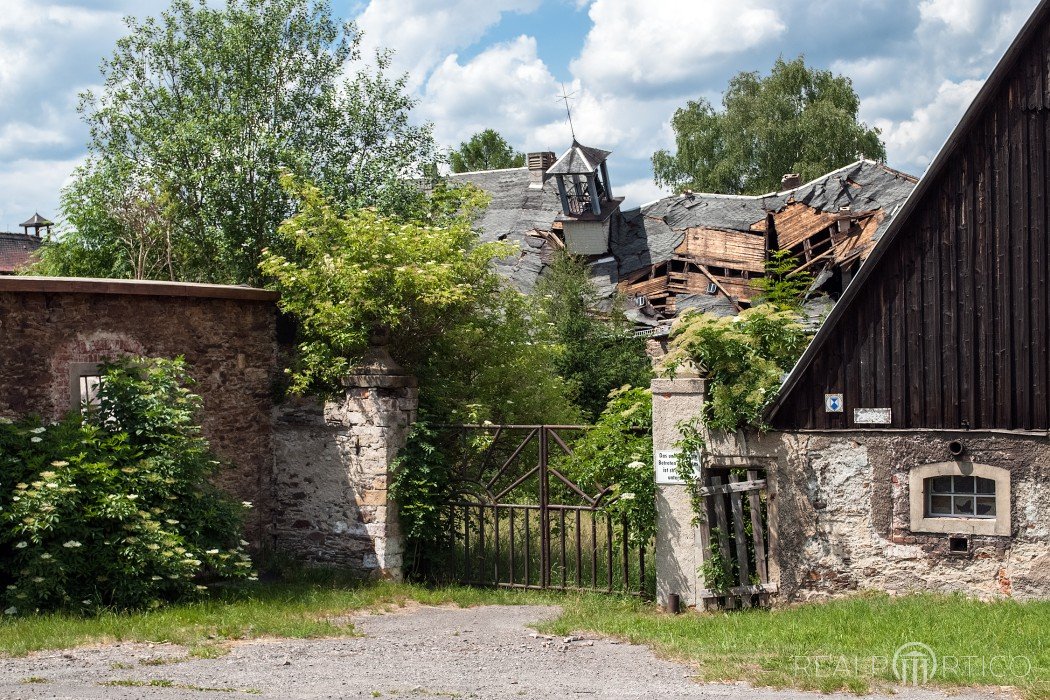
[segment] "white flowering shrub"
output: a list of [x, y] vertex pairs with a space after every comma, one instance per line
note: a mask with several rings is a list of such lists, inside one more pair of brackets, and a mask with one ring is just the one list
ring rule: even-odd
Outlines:
[[626, 386], [611, 392], [607, 405], [592, 429], [574, 443], [572, 455], [559, 458], [561, 467], [578, 483], [588, 488], [609, 487], [612, 491], [603, 501], [603, 509], [617, 517], [624, 517], [628, 520], [631, 543], [645, 546], [656, 533], [655, 483], [653, 471], [652, 430], [652, 398], [649, 389]]
[[182, 360], [135, 359], [104, 365], [98, 405], [55, 425], [32, 419], [0, 423], [0, 582], [4, 613], [10, 615], [58, 609], [82, 610], [144, 608], [201, 594], [212, 581], [253, 577], [252, 566], [241, 539], [241, 517], [246, 504], [234, 502], [207, 481], [219, 465], [195, 422], [201, 399], [186, 388], [192, 384]]

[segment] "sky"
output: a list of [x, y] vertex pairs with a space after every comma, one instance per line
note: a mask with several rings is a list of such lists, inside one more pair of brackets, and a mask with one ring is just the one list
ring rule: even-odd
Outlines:
[[[452, 148], [484, 128], [494, 128], [520, 151], [563, 151], [572, 141], [560, 93], [569, 92], [576, 137], [584, 144], [611, 150], [610, 177], [615, 194], [628, 196], [625, 206], [642, 204], [665, 194], [652, 183], [651, 153], [673, 145], [672, 114], [689, 100], [704, 97], [717, 105], [729, 78], [742, 70], [767, 73], [777, 57], [805, 56], [807, 63], [851, 77], [861, 101], [860, 120], [882, 129], [890, 166], [921, 176], [1038, 0], [615, 0], [332, 0], [334, 14], [358, 23], [366, 50], [394, 49], [394, 68], [409, 75], [409, 88], [418, 101], [413, 119], [432, 122], [439, 143]], [[122, 16], [157, 14], [169, 0], [3, 0], [0, 32], [0, 230], [12, 230], [36, 211], [60, 222], [59, 193], [85, 155], [88, 133], [76, 110], [79, 93], [100, 85], [99, 65], [124, 31]]]

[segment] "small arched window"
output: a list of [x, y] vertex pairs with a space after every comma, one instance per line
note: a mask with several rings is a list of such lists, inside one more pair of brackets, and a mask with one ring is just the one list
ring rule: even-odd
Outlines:
[[943, 462], [913, 467], [909, 475], [910, 528], [914, 532], [925, 532], [961, 534], [1009, 535], [1011, 531], [1010, 500], [1010, 472], [1003, 468], [965, 462]]

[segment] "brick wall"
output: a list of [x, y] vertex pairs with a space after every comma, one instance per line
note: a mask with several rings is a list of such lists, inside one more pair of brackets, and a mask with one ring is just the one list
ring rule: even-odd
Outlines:
[[70, 365], [126, 355], [166, 357], [184, 356], [197, 383], [195, 390], [203, 399], [202, 427], [215, 450], [226, 463], [215, 481], [238, 499], [255, 503], [249, 526], [249, 540], [261, 545], [265, 526], [271, 521], [271, 433], [272, 385], [276, 365], [275, 306], [273, 293], [236, 287], [120, 281], [0, 278], [0, 416], [13, 417], [30, 413], [55, 420], [71, 409]]

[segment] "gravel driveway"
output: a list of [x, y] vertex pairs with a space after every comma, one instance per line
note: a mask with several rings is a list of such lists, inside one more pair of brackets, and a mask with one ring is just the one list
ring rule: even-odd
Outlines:
[[[215, 659], [185, 659], [185, 649], [171, 645], [128, 644], [39, 653], [25, 658], [0, 659], [0, 698], [362, 698], [440, 698], [702, 698], [830, 698], [816, 694], [755, 689], [742, 685], [699, 685], [691, 679], [689, 667], [657, 659], [648, 648], [599, 639], [565, 642], [561, 637], [550, 641], [527, 628], [527, 624], [557, 615], [557, 608], [534, 606], [493, 606], [468, 609], [417, 607], [394, 613], [367, 615], [353, 618], [363, 637], [327, 640], [260, 640], [235, 644], [228, 655]], [[905, 691], [896, 698], [943, 698], [941, 693]], [[990, 694], [953, 694], [952, 698], [990, 698]]]

